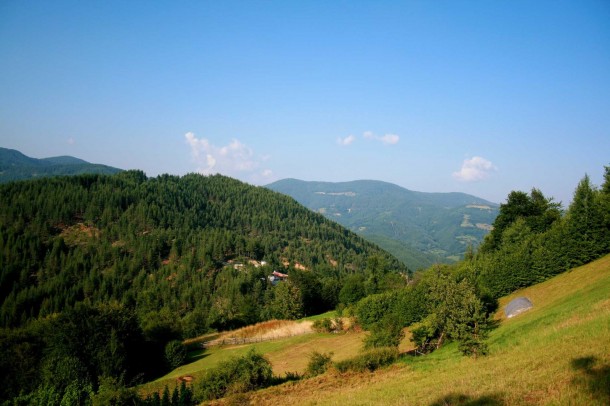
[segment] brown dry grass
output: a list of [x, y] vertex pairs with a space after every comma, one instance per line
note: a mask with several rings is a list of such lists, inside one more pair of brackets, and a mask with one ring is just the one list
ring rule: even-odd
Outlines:
[[[240, 328], [241, 329], [221, 333], [207, 342], [208, 346], [218, 345], [222, 344], [224, 340], [232, 338], [255, 339], [267, 340], [278, 339], [312, 333], [312, 326], [313, 322], [309, 321], [298, 322], [289, 320], [271, 320]], [[193, 339], [189, 342], [196, 342], [202, 340], [197, 339]]]

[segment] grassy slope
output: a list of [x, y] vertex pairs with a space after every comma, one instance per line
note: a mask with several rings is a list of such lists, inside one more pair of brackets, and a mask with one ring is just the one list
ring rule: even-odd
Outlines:
[[255, 348], [258, 352], [263, 353], [272, 364], [274, 374], [281, 377], [287, 372], [304, 372], [307, 365], [309, 354], [314, 351], [323, 352], [334, 352], [334, 359], [341, 360], [349, 358], [358, 353], [362, 346], [363, 333], [351, 333], [340, 335], [313, 333], [272, 341], [253, 344], [222, 347], [212, 347], [204, 351], [195, 352], [191, 354], [193, 362], [178, 368], [153, 382], [142, 385], [139, 389], [140, 393], [146, 394], [161, 390], [167, 385], [171, 388], [179, 383], [178, 378], [184, 376], [192, 376], [195, 380], [208, 369], [215, 367], [219, 363], [232, 357], [246, 354], [251, 348]]
[[[601, 405], [610, 404], [610, 255], [591, 264], [570, 271], [538, 285], [524, 289], [502, 299], [500, 309], [514, 297], [528, 296], [534, 304], [533, 309], [512, 319], [505, 319], [501, 311], [496, 315], [502, 324], [490, 334], [490, 355], [476, 360], [461, 356], [453, 344], [425, 357], [403, 357], [402, 361], [392, 367], [373, 373], [341, 375], [333, 372], [308, 380], [288, 383], [247, 395], [253, 404], [342, 404], [473, 405], [574, 404]], [[254, 346], [272, 362], [276, 376], [288, 372], [303, 372], [312, 351], [334, 352], [334, 361], [350, 358], [360, 350], [363, 333], [352, 333], [347, 335], [311, 334], [251, 345], [208, 349], [199, 359], [174, 371], [154, 382], [141, 386], [141, 394], [163, 389], [166, 384], [173, 388], [179, 376], [190, 375], [196, 379], [205, 370], [234, 355], [243, 354]], [[400, 350], [407, 350], [407, 339]]]
[[507, 321], [500, 312], [501, 325], [490, 334], [490, 356], [475, 360], [460, 356], [454, 344], [428, 356], [415, 358], [405, 357], [402, 362], [388, 369], [369, 374], [339, 375], [331, 373], [309, 380], [286, 384], [252, 394], [249, 400], [256, 404], [346, 404], [354, 405], [383, 404], [442, 405], [451, 404], [474, 405], [563, 404], [610, 405], [610, 255], [591, 264], [573, 270], [548, 281], [515, 293], [501, 301], [502, 306], [516, 296], [528, 296], [534, 304], [534, 309]]
[[[193, 377], [195, 382], [207, 369], [215, 367], [219, 363], [232, 357], [244, 355], [252, 348], [265, 355], [272, 365], [274, 374], [278, 376], [283, 376], [288, 372], [304, 373], [306, 369], [310, 354], [315, 351], [326, 353], [332, 352], [334, 361], [345, 360], [356, 355], [361, 351], [363, 339], [366, 333], [362, 332], [351, 332], [343, 334], [311, 333], [277, 340], [245, 345], [218, 347], [212, 347], [206, 350], [195, 351], [190, 354], [191, 362], [176, 369], [152, 382], [140, 386], [138, 391], [142, 394], [148, 394], [154, 391], [161, 391], [167, 384], [171, 391], [174, 386], [178, 385], [180, 377], [189, 376]], [[402, 342], [400, 350], [404, 352], [413, 349], [408, 335]], [[334, 317], [336, 312], [328, 312], [321, 315], [308, 317], [302, 320], [314, 320], [326, 317]], [[208, 335], [205, 339], [215, 339], [217, 335]]]

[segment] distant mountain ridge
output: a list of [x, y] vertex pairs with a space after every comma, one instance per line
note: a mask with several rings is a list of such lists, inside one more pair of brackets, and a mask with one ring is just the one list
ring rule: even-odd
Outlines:
[[70, 156], [61, 156], [38, 159], [29, 157], [16, 150], [4, 148], [0, 148], [0, 183], [4, 183], [12, 181], [23, 180], [45, 177], [67, 175], [74, 175], [90, 173], [101, 174], [114, 174], [123, 170], [100, 164], [93, 164], [81, 159]]
[[469, 245], [477, 246], [488, 232], [498, 212], [499, 205], [478, 197], [462, 193], [431, 193], [412, 191], [391, 183], [371, 180], [360, 180], [340, 183], [305, 181], [290, 179], [284, 179], [266, 186], [272, 190], [289, 195], [305, 206], [334, 220], [349, 229], [356, 232], [385, 249], [404, 262], [412, 269], [425, 268], [436, 262], [452, 262], [461, 258]]

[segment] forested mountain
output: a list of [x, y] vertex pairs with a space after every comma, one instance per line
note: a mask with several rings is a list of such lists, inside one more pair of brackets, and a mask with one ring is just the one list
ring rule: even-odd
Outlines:
[[292, 179], [285, 179], [266, 186], [271, 189], [291, 196], [307, 207], [326, 216], [384, 248], [413, 269], [425, 268], [436, 262], [453, 262], [462, 258], [469, 245], [477, 246], [489, 231], [498, 211], [498, 205], [477, 197], [461, 193], [428, 193], [411, 191], [390, 183], [367, 180], [337, 183], [323, 182], [309, 182]]
[[[340, 300], [355, 301], [368, 294], [406, 285], [407, 268], [389, 254], [355, 234], [298, 204], [295, 200], [265, 188], [251, 186], [221, 175], [206, 177], [199, 175], [146, 177], [142, 171], [127, 171], [114, 175], [83, 175], [16, 182], [0, 185], [0, 344], [8, 358], [0, 357], [0, 367], [14, 383], [4, 388], [2, 399], [44, 384], [64, 391], [72, 376], [86, 376], [96, 390], [98, 375], [121, 377], [127, 380], [165, 368], [158, 356], [169, 341], [218, 329], [240, 326], [271, 318], [294, 318], [334, 308]], [[276, 269], [288, 274], [289, 279], [274, 286], [267, 278]], [[28, 352], [23, 359], [7, 355], [21, 350]]]
[[[204, 330], [207, 325], [219, 326], [252, 322], [260, 319], [267, 286], [258, 282], [273, 270], [303, 271], [319, 280], [329, 279], [335, 285], [346, 275], [363, 272], [371, 255], [381, 257], [384, 270], [408, 271], [403, 265], [380, 249], [323, 217], [306, 209], [290, 198], [264, 188], [254, 187], [226, 177], [191, 175], [180, 177], [166, 175], [148, 180], [142, 172], [130, 171], [113, 176], [85, 175], [7, 184], [0, 187], [0, 261], [1, 277], [0, 293], [3, 301], [0, 313], [2, 326], [17, 326], [30, 319], [61, 311], [81, 301], [94, 303], [115, 300], [134, 307], [139, 314], [169, 310], [179, 317], [189, 317], [194, 312], [205, 312], [205, 322], [193, 330]], [[248, 307], [233, 303], [234, 288], [255, 296], [239, 299], [248, 302]], [[218, 291], [222, 301], [214, 301], [213, 297]], [[240, 280], [239, 284], [225, 283], [229, 280]], [[336, 298], [328, 298], [331, 308]]]
[[65, 175], [73, 175], [90, 173], [105, 174], [112, 174], [117, 173], [122, 170], [99, 164], [93, 164], [80, 159], [69, 156], [63, 156], [39, 159], [29, 157], [16, 150], [8, 149], [0, 147], [0, 183], [19, 180]]

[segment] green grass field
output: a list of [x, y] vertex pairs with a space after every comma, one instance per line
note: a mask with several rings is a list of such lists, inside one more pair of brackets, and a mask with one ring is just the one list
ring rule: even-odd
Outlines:
[[[179, 385], [181, 377], [191, 377], [194, 381], [208, 369], [215, 367], [219, 363], [232, 357], [246, 354], [253, 347], [259, 352], [264, 354], [273, 366], [273, 371], [276, 376], [283, 376], [288, 372], [303, 373], [306, 369], [310, 354], [314, 351], [326, 353], [333, 352], [333, 360], [343, 360], [358, 354], [362, 347], [362, 343], [365, 333], [358, 333], [333, 334], [325, 333], [313, 333], [276, 340], [244, 345], [220, 347], [213, 347], [203, 350], [194, 351], [189, 354], [191, 362], [176, 369], [154, 381], [140, 386], [138, 389], [141, 395], [163, 390], [166, 385], [172, 390], [174, 386]], [[404, 346], [410, 345], [406, 339]]]
[[[476, 359], [461, 356], [455, 345], [450, 344], [427, 356], [415, 357], [405, 355], [394, 366], [371, 373], [338, 374], [335, 370], [311, 379], [287, 383], [240, 397], [241, 401], [248, 400], [252, 404], [276, 405], [280, 404], [403, 405], [528, 405], [532, 404], [587, 405], [610, 405], [610, 255], [597, 261], [565, 273], [543, 283], [522, 290], [502, 299], [500, 309], [514, 297], [527, 296], [534, 303], [534, 308], [512, 319], [505, 319], [501, 311], [496, 315], [501, 324], [490, 334], [489, 342], [490, 355]], [[180, 376], [189, 375], [196, 379], [204, 370], [233, 355], [246, 353], [252, 345], [266, 355], [273, 365], [275, 374], [280, 375], [286, 372], [303, 372], [312, 351], [333, 352], [335, 361], [354, 356], [360, 349], [364, 332], [343, 335], [311, 334], [275, 341], [237, 347], [213, 348], [205, 351], [200, 358], [141, 388], [142, 393], [161, 389], [167, 384], [172, 387]], [[216, 403], [231, 402], [231, 398]], [[403, 342], [402, 350], [408, 349]]]

